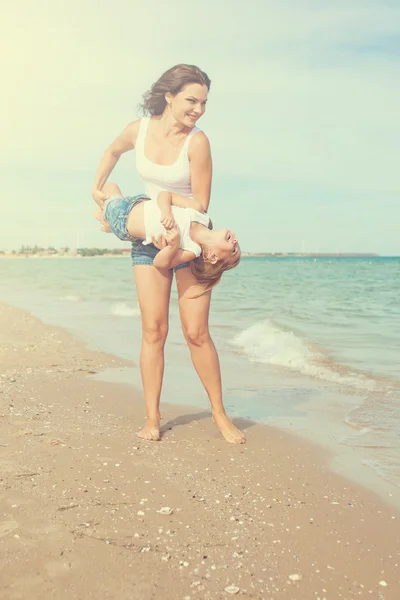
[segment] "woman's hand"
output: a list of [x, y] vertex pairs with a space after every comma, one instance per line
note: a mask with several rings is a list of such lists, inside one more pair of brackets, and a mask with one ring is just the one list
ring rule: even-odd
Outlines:
[[[169, 269], [178, 264], [181, 264], [187, 260], [186, 255], [190, 255], [191, 259], [194, 255], [193, 253], [181, 250], [179, 246], [180, 238], [180, 234], [178, 226], [176, 224], [174, 228], [166, 231], [164, 238], [168, 244], [155, 256], [153, 264], [156, 268], [163, 269]], [[183, 260], [182, 257], [182, 251], [185, 257]], [[174, 262], [176, 258], [178, 262]]]
[[92, 188], [92, 196], [94, 200], [100, 207], [101, 208], [103, 208], [105, 201], [109, 198], [102, 191], [102, 190], [94, 188], [93, 190]]
[[166, 240], [168, 245], [173, 249], [179, 249], [180, 239], [180, 231], [178, 226], [175, 222], [175, 226], [172, 229], [166, 230], [165, 237]]
[[104, 216], [103, 211], [99, 208], [97, 208], [93, 213], [95, 217], [102, 225], [100, 229], [102, 231], [107, 233], [111, 233], [112, 231], [109, 225]]
[[155, 247], [160, 250], [164, 249], [167, 245], [167, 242], [164, 236], [160, 235], [157, 238], [153, 236], [152, 237], [152, 242]]

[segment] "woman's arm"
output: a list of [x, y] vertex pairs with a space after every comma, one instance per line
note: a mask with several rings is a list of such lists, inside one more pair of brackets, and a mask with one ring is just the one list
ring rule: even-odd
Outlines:
[[156, 268], [163, 269], [170, 269], [175, 267], [179, 265], [192, 260], [195, 258], [195, 254], [192, 252], [187, 250], [183, 250], [179, 248], [174, 252], [169, 245], [163, 249], [158, 252], [154, 259], [153, 264]]
[[201, 204], [204, 210], [207, 211], [209, 206], [212, 180], [212, 161], [209, 140], [203, 132], [199, 132], [193, 136], [190, 142], [188, 155], [190, 163], [192, 196], [194, 200]]
[[111, 145], [107, 148], [102, 157], [96, 172], [94, 182], [92, 188], [92, 197], [101, 208], [106, 198], [102, 191], [103, 187], [122, 154], [134, 148], [138, 132], [140, 120], [136, 120], [126, 126], [119, 136], [113, 141]]
[[180, 232], [179, 228], [176, 224], [175, 227], [166, 231], [164, 236], [168, 244], [167, 246], [158, 252], [154, 259], [153, 264], [156, 268], [170, 269], [194, 258], [195, 258], [195, 254], [190, 251], [180, 249], [179, 245], [180, 241]]
[[191, 208], [201, 213], [205, 212], [203, 207], [201, 203], [193, 198], [180, 195], [172, 192], [163, 191], [158, 194], [157, 200], [162, 214], [170, 212], [171, 206], [176, 206], [184, 208]]

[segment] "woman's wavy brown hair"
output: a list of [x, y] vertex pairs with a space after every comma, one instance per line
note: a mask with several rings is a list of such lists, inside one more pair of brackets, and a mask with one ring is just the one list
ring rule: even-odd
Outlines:
[[200, 296], [215, 287], [220, 281], [223, 273], [236, 267], [240, 261], [241, 256], [240, 253], [235, 260], [229, 263], [222, 260], [215, 263], [211, 263], [206, 256], [202, 255], [190, 261], [189, 263], [191, 271], [200, 285], [204, 286], [204, 289], [196, 297]]
[[209, 91], [211, 85], [211, 81], [205, 72], [201, 71], [196, 65], [178, 64], [168, 70], [152, 85], [151, 89], [143, 95], [143, 100], [141, 107], [144, 114], [152, 116], [159, 115], [163, 113], [166, 106], [166, 101], [165, 96], [168, 92], [174, 96], [180, 92], [185, 85], [193, 83], [197, 83], [201, 85], [206, 85]]

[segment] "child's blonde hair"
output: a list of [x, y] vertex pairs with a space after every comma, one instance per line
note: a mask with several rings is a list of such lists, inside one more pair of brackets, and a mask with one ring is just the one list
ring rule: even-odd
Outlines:
[[192, 273], [196, 278], [200, 285], [204, 285], [206, 287], [200, 292], [199, 296], [210, 290], [218, 284], [224, 271], [232, 269], [239, 264], [241, 256], [240, 254], [230, 263], [220, 260], [215, 263], [210, 262], [206, 256], [204, 256], [204, 250], [208, 251], [204, 247], [203, 250], [202, 255], [194, 259], [189, 263]]

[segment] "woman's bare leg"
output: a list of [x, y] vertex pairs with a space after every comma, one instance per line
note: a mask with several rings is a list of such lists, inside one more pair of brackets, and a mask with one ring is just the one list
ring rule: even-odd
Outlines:
[[160, 439], [160, 413], [159, 408], [164, 369], [164, 348], [168, 330], [168, 314], [172, 277], [172, 270], [159, 270], [152, 266], [144, 265], [134, 265], [134, 274], [142, 321], [142, 344], [140, 358], [140, 367], [147, 413], [147, 419], [144, 428], [138, 432], [138, 436], [147, 440], [156, 441]]
[[196, 280], [188, 267], [176, 271], [176, 277], [179, 299], [179, 306], [182, 328], [191, 353], [191, 357], [196, 371], [201, 380], [210, 400], [213, 419], [227, 441], [233, 443], [243, 443], [245, 439], [243, 434], [234, 426], [227, 416], [223, 405], [220, 367], [218, 355], [208, 329], [208, 321], [211, 296], [211, 291], [197, 298], [191, 298], [195, 292]]

